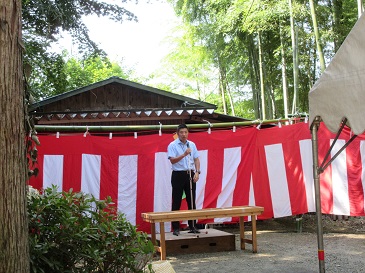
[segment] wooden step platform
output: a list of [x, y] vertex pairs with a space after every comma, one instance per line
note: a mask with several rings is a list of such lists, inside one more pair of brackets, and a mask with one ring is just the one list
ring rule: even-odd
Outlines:
[[[240, 229], [240, 248], [244, 251], [246, 243], [252, 245], [253, 253], [257, 253], [256, 219], [256, 215], [260, 215], [264, 212], [264, 207], [254, 206], [236, 206], [232, 207], [196, 209], [192, 210], [184, 210], [161, 212], [145, 212], [141, 214], [144, 221], [151, 223], [151, 239], [155, 247], [156, 251], [160, 252], [161, 256], [161, 260], [166, 260], [166, 248], [165, 223], [168, 222], [201, 219], [206, 219], [232, 217], [239, 217]], [[219, 238], [213, 238], [218, 236], [214, 236], [214, 231], [207, 230], [209, 235], [205, 236], [203, 232], [198, 238], [193, 235], [193, 240], [188, 243], [178, 243], [178, 253], [189, 253], [205, 251], [215, 251], [234, 250], [234, 237], [229, 241], [229, 233]], [[252, 233], [250, 239], [245, 237], [244, 222], [244, 217], [250, 216], [252, 224]], [[158, 223], [160, 230], [159, 242], [157, 244], [156, 231], [156, 226]], [[183, 237], [183, 233], [177, 238], [172, 239], [170, 245], [175, 241], [180, 241]], [[226, 240], [232, 243], [228, 243], [229, 247], [227, 247]], [[177, 249], [170, 246], [171, 250]], [[169, 236], [173, 236], [171, 233]], [[189, 249], [187, 251], [183, 249]]]
[[[180, 235], [176, 236], [171, 233], [165, 233], [166, 253], [171, 254], [180, 254], [203, 253], [213, 252], [228, 251], [235, 251], [235, 235], [233, 234], [214, 229], [201, 229], [199, 234], [188, 233], [188, 231], [180, 231]], [[160, 244], [160, 234], [156, 234], [156, 240], [159, 246]]]

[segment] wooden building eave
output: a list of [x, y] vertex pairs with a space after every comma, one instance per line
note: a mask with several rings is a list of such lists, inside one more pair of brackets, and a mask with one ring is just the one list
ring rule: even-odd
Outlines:
[[115, 123], [152, 121], [160, 122], [170, 120], [189, 120], [197, 122], [205, 122], [205, 121], [213, 123], [220, 120], [214, 120], [220, 115], [214, 113], [214, 109], [147, 109], [143, 110], [133, 109], [128, 110], [92, 111], [64, 112], [54, 112], [44, 113], [32, 112], [30, 114], [38, 124], [42, 125], [53, 124], [88, 124], [104, 122], [111, 122]]

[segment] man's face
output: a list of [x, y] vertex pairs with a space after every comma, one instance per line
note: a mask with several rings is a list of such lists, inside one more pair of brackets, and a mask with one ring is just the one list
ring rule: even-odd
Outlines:
[[178, 136], [181, 142], [185, 143], [188, 137], [188, 130], [187, 128], [183, 128], [178, 131]]

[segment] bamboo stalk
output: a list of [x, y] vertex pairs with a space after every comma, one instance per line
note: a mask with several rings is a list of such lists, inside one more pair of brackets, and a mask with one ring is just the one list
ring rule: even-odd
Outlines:
[[[87, 131], [92, 132], [131, 132], [153, 130], [175, 130], [177, 127], [177, 125], [143, 125], [121, 126], [88, 126], [84, 125], [80, 126], [50, 125], [35, 125], [36, 132], [83, 132]], [[219, 128], [227, 128], [235, 126], [237, 127], [246, 126], [259, 125], [276, 124], [280, 122], [286, 122], [291, 120], [289, 119], [275, 119], [271, 120], [266, 120], [262, 121], [260, 120], [237, 122], [218, 123], [196, 124], [187, 124], [189, 129]]]

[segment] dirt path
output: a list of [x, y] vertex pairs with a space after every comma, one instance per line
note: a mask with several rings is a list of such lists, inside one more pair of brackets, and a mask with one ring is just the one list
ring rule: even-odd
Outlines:
[[[221, 228], [236, 234], [236, 251], [169, 256], [167, 259], [177, 273], [192, 272], [204, 272], [231, 273], [238, 272], [263, 273], [274, 272], [287, 273], [291, 272], [304, 273], [319, 272], [319, 268], [317, 256], [317, 237], [315, 225], [315, 219], [311, 216], [305, 216], [303, 224], [303, 233], [296, 233], [295, 219], [289, 218], [278, 220], [263, 221], [258, 223], [258, 253], [254, 254], [250, 245], [247, 245], [246, 250], [240, 250], [239, 245], [239, 240], [238, 229]], [[328, 218], [323, 221], [324, 230], [325, 266], [326, 272], [341, 273], [365, 272], [365, 231], [364, 218], [352, 218], [346, 221], [334, 221]]]

